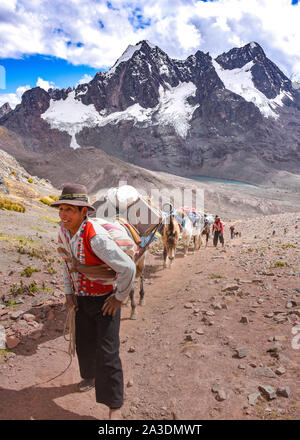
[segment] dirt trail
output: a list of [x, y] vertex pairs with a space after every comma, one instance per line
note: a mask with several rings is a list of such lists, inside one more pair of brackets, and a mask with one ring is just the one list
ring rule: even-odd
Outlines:
[[[237, 419], [300, 419], [300, 383], [299, 364], [300, 346], [296, 325], [300, 323], [300, 232], [294, 229], [300, 214], [283, 214], [254, 219], [236, 224], [243, 237], [229, 240], [229, 222], [225, 229], [225, 248], [214, 249], [210, 240], [208, 247], [184, 258], [180, 246], [172, 269], [163, 269], [161, 250], [149, 255], [146, 271], [145, 293], [146, 305], [138, 308], [138, 320], [129, 320], [130, 306], [122, 307], [121, 340], [121, 357], [124, 369], [126, 398], [122, 413], [126, 420], [169, 420], [175, 418], [184, 420]], [[34, 273], [31, 279], [51, 285], [54, 289], [44, 297], [40, 307], [36, 293], [18, 307], [12, 308], [5, 304], [9, 314], [2, 314], [0, 323], [13, 335], [20, 338], [18, 345], [0, 356], [0, 398], [1, 402], [0, 419], [45, 419], [50, 420], [103, 419], [107, 418], [107, 408], [95, 403], [94, 391], [82, 394], [75, 393], [75, 384], [80, 380], [76, 357], [65, 373], [50, 382], [44, 383], [67, 368], [70, 359], [66, 352], [68, 344], [63, 337], [63, 328], [66, 315], [58, 263], [54, 265], [57, 274], [48, 272], [49, 262], [31, 257], [31, 266], [40, 264], [41, 272]], [[8, 294], [12, 284], [20, 278], [15, 247], [9, 241], [0, 240], [2, 255], [0, 262], [2, 294]], [[20, 307], [28, 313], [39, 316], [37, 328], [21, 337], [19, 332], [29, 324], [21, 317], [12, 321], [11, 314]], [[260, 387], [272, 386], [276, 397], [271, 400], [257, 394]], [[52, 224], [52, 230], [45, 235], [39, 232], [43, 244], [55, 238], [57, 230]], [[16, 235], [27, 234], [30, 225], [24, 216]], [[278, 388], [285, 388], [288, 398], [276, 394]], [[1, 218], [7, 222], [7, 234], [13, 234], [9, 229], [10, 216]], [[35, 227], [46, 230], [46, 225], [35, 223]], [[22, 255], [23, 266], [27, 265], [27, 255]], [[55, 249], [47, 254], [53, 258]], [[289, 228], [284, 235], [284, 226]], [[248, 400], [254, 399], [253, 406]]]

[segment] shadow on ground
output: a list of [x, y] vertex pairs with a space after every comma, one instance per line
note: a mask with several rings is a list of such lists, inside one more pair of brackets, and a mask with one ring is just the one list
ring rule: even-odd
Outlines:
[[76, 384], [70, 384], [57, 387], [37, 387], [33, 386], [25, 388], [21, 390], [6, 389], [0, 387], [0, 401], [2, 402], [0, 412], [0, 420], [28, 420], [32, 419], [39, 420], [95, 420], [95, 418], [90, 416], [82, 416], [73, 411], [66, 410], [57, 404], [54, 400], [76, 392]]

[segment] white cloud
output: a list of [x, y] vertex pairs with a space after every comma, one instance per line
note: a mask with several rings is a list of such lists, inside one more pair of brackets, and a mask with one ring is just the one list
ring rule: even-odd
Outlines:
[[47, 91], [48, 91], [49, 88], [54, 88], [54, 84], [51, 80], [50, 82], [42, 79], [42, 78], [39, 77], [37, 81], [36, 86], [41, 88]]
[[1, 17], [0, 30], [1, 36], [0, 57], [18, 57], [24, 54], [38, 53], [63, 58], [74, 64], [86, 64], [96, 68], [111, 67], [129, 44], [134, 45], [142, 39], [146, 39], [162, 48], [173, 58], [185, 58], [199, 49], [217, 55], [232, 48], [256, 40], [264, 49], [267, 55], [289, 75], [300, 76], [300, 55], [299, 51], [300, 41], [300, 6], [291, 6], [291, 0], [222, 0], [205, 2], [194, 0], [146, 0], [110, 0], [113, 10], [105, 0], [73, 0], [69, 3], [62, 0], [54, 0], [50, 2], [41, 2], [37, 0], [2, 0], [0, 8]]
[[13, 109], [17, 106], [16, 105], [20, 104], [23, 93], [31, 88], [29, 85], [25, 85], [27, 86], [20, 86], [17, 88], [15, 93], [12, 93], [0, 94], [0, 106], [1, 106], [7, 102], [8, 102]]
[[16, 90], [16, 94], [17, 98], [21, 100], [21, 98], [24, 92], [30, 89], [31, 88], [30, 85], [25, 85], [27, 86], [19, 86]]
[[89, 82], [94, 78], [90, 75], [86, 74], [84, 74], [82, 78], [77, 82], [76, 86], [80, 84], [84, 84]]

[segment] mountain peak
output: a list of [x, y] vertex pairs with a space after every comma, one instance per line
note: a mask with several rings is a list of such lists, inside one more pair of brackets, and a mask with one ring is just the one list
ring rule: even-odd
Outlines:
[[251, 61], [258, 61], [262, 62], [267, 58], [261, 46], [257, 43], [253, 41], [240, 48], [234, 48], [229, 51], [218, 56], [216, 60], [222, 67], [231, 70], [236, 68], [240, 68]]
[[253, 59], [260, 58], [258, 57], [265, 58], [266, 58], [266, 56], [263, 49], [262, 48], [259, 44], [253, 41], [249, 43], [240, 49], [247, 51], [247, 52], [252, 55]]
[[135, 45], [129, 45], [122, 55], [116, 62], [109, 71], [110, 74], [115, 72], [117, 67], [123, 62], [125, 62], [131, 59], [135, 52], [140, 50], [143, 48], [148, 48], [153, 49], [157, 47], [151, 43], [147, 40], [142, 40]]
[[109, 71], [108, 73], [115, 73], [116, 68], [123, 62], [127, 61], [132, 58], [132, 57], [136, 51], [140, 50], [141, 46], [142, 48], [142, 43], [139, 43], [135, 45], [129, 45], [120, 58], [118, 58], [116, 62]]
[[13, 110], [12, 109], [9, 103], [7, 102], [3, 104], [0, 108], [0, 118], [5, 115], [9, 113], [9, 112]]
[[155, 49], [157, 46], [153, 44], [147, 40], [141, 40], [141, 41], [137, 43], [137, 45], [141, 44], [142, 46], [145, 45], [151, 48], [151, 49]]

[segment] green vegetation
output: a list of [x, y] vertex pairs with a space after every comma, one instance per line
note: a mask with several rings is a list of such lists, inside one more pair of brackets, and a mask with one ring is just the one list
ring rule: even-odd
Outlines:
[[48, 232], [44, 230], [37, 227], [32, 227], [32, 229], [41, 233], [46, 233]]
[[278, 261], [274, 263], [273, 266], [274, 267], [285, 267], [289, 266], [287, 262], [284, 262]]
[[23, 213], [27, 210], [26, 209], [24, 206], [17, 202], [14, 202], [8, 199], [1, 197], [0, 198], [0, 209], [6, 210], [19, 212]]
[[[53, 202], [58, 200], [58, 197], [51, 195], [49, 196], [45, 196], [39, 199], [40, 201], [48, 206], [52, 206], [51, 205]], [[53, 208], [58, 208], [56, 207], [55, 207]]]
[[54, 274], [58, 272], [50, 266], [48, 266], [47, 271], [49, 274]]
[[296, 248], [296, 246], [292, 244], [284, 244], [280, 247], [282, 247], [282, 249], [292, 248]]
[[40, 216], [41, 218], [51, 223], [58, 224], [60, 221], [60, 219], [52, 217], [41, 215]]
[[290, 267], [290, 265], [286, 262], [282, 261], [278, 261], [274, 263], [269, 266], [269, 269], [279, 267]]
[[54, 274], [58, 272], [52, 267], [55, 262], [55, 259], [53, 258], [48, 258], [47, 272], [50, 274]]
[[33, 179], [29, 177], [28, 180], [28, 181], [31, 185], [33, 183]]
[[257, 254], [258, 250], [259, 249], [254, 249], [250, 247], [249, 248], [241, 251], [241, 253], [251, 253], [255, 251]]
[[17, 305], [15, 300], [14, 299], [10, 299], [12, 300], [9, 300], [6, 302], [5, 303], [7, 307], [17, 306], [15, 305]]
[[[44, 281], [42, 282], [41, 286], [38, 286], [36, 282], [34, 281], [29, 284], [24, 283], [21, 279], [19, 284], [13, 283], [10, 289], [10, 293], [15, 297], [19, 296], [20, 295], [28, 295], [33, 296], [37, 293], [39, 292], [48, 293], [52, 291], [54, 289], [47, 287]], [[14, 299], [9, 299], [11, 300], [5, 301], [6, 306], [13, 306], [17, 305]]]
[[[9, 235], [0, 232], [0, 240], [4, 240], [16, 246], [16, 252], [22, 255], [27, 255], [31, 257], [35, 257], [41, 259], [46, 262], [47, 258], [47, 252], [38, 242], [26, 237]], [[16, 262], [20, 262], [20, 260]]]
[[8, 235], [0, 232], [0, 241], [1, 239], [11, 243], [18, 242], [21, 244], [28, 245], [34, 245], [34, 244], [38, 245], [38, 242], [26, 237], [22, 236], [20, 236]]
[[54, 195], [49, 195], [49, 199], [50, 198], [54, 201], [58, 201], [59, 199], [59, 197]]
[[26, 254], [32, 258], [34, 257], [37, 258], [41, 259], [44, 261], [46, 261], [46, 250], [42, 249], [38, 249], [33, 247], [25, 246], [20, 246], [17, 248], [17, 252], [22, 255]]
[[13, 296], [16, 296], [26, 294], [34, 294], [39, 291], [37, 284], [34, 282], [33, 282], [28, 285], [24, 284], [22, 280], [21, 279], [19, 287], [16, 283], [15, 285], [15, 283], [11, 285], [10, 291]]
[[29, 266], [28, 266], [21, 272], [21, 276], [31, 277], [32, 273], [35, 272], [40, 272], [40, 269], [36, 269], [32, 268]]
[[1, 349], [0, 352], [0, 356], [3, 356], [3, 361], [6, 362], [9, 360], [8, 354], [12, 351], [9, 349]]
[[53, 200], [47, 196], [45, 196], [41, 198], [40, 197], [39, 201], [49, 206], [51, 206], [51, 205], [53, 202]]
[[210, 279], [218, 279], [225, 278], [223, 276], [216, 274], [212, 274], [210, 277]]

